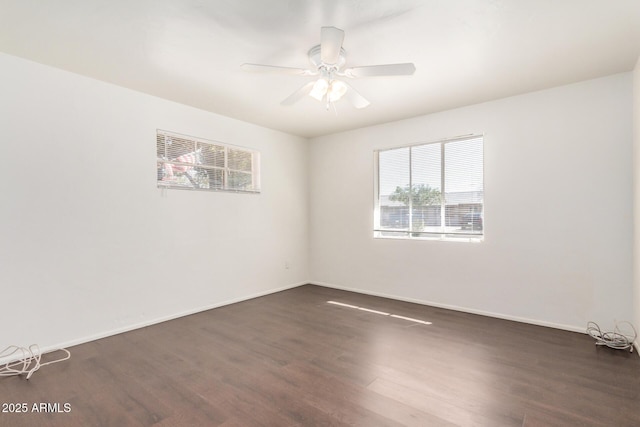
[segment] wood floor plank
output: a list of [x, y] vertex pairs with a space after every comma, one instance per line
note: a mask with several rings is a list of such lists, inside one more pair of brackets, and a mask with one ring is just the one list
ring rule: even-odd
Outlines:
[[[70, 413], [0, 413], [0, 425], [17, 426], [317, 426], [530, 426], [640, 426], [640, 359], [637, 355], [595, 346], [592, 340], [586, 335], [309, 285], [192, 315], [73, 347], [71, 360], [44, 367], [28, 381], [21, 377], [0, 378], [0, 403], [69, 403]], [[409, 319], [432, 322], [426, 325]]]

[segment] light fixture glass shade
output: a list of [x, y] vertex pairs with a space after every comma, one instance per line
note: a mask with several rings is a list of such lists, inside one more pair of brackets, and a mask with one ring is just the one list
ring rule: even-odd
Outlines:
[[346, 92], [348, 88], [344, 82], [337, 80], [333, 80], [330, 85], [327, 91], [327, 97], [329, 102], [334, 102], [339, 100]]
[[322, 78], [316, 81], [312, 89], [309, 94], [312, 97], [318, 100], [318, 101], [322, 101], [329, 87], [329, 84], [327, 80]]

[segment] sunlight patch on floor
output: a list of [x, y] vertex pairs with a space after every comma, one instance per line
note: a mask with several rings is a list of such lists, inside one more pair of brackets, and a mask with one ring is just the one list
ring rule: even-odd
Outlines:
[[420, 324], [430, 325], [433, 323], [427, 321], [398, 315], [376, 310], [370, 309], [363, 307], [338, 302], [334, 301], [327, 301], [328, 304], [349, 308], [355, 309], [371, 313], [387, 316], [412, 322]]

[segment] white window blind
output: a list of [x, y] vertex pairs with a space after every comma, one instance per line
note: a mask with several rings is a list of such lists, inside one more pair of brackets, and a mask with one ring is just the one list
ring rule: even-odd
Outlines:
[[205, 190], [213, 191], [217, 190], [239, 192], [260, 192], [260, 179], [259, 175], [260, 159], [259, 152], [251, 150], [166, 131], [157, 130], [157, 187]]
[[376, 198], [374, 221], [374, 237], [422, 238], [429, 237], [460, 237], [481, 238], [484, 233], [483, 136], [474, 136], [437, 142], [376, 151], [375, 155], [377, 167]]

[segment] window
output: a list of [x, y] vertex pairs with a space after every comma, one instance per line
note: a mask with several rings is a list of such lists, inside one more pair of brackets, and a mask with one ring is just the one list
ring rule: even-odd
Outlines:
[[483, 136], [474, 136], [437, 142], [376, 151], [376, 199], [374, 223], [374, 237], [426, 238], [430, 237], [447, 238], [462, 238], [481, 239], [484, 233], [483, 186]]
[[157, 187], [205, 190], [211, 191], [216, 190], [240, 192], [260, 192], [259, 177], [259, 152], [183, 135], [157, 130]]

